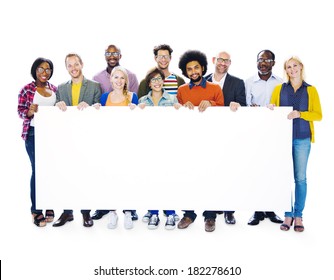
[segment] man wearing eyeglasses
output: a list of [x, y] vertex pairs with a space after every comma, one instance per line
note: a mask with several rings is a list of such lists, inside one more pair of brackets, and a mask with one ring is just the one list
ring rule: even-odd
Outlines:
[[[110, 80], [110, 74], [114, 67], [118, 66], [121, 64], [119, 62], [122, 57], [121, 51], [120, 48], [115, 45], [111, 44], [106, 48], [105, 53], [105, 59], [107, 63], [107, 68], [96, 74], [93, 78], [93, 79], [101, 84], [103, 94], [104, 93], [113, 91], [112, 86]], [[129, 82], [128, 88], [130, 92], [134, 92], [137, 93], [138, 89], [138, 80], [135, 74], [129, 70], [127, 68], [126, 70], [128, 74]]]
[[[272, 51], [268, 50], [263, 50], [258, 53], [257, 58], [257, 65], [258, 73], [245, 81], [246, 95], [246, 100], [247, 106], [251, 106], [255, 107], [260, 106], [267, 106], [270, 102], [271, 96], [274, 89], [277, 85], [282, 83], [282, 79], [272, 73], [272, 69], [275, 64], [275, 55]], [[270, 211], [256, 211], [253, 215], [248, 222], [248, 225], [258, 225], [260, 221], [264, 220], [264, 218], [269, 218], [271, 222], [276, 223], [281, 223], [283, 222], [281, 218], [277, 216], [274, 212]], [[233, 110], [237, 110], [237, 107], [241, 105], [236, 102], [229, 107]]]
[[[212, 61], [215, 66], [215, 72], [205, 76], [206, 80], [214, 83], [219, 85], [222, 89], [224, 97], [224, 106], [229, 106], [231, 102], [236, 102], [242, 106], [246, 106], [246, 102], [245, 85], [243, 80], [229, 74], [228, 71], [231, 64], [231, 59], [230, 54], [224, 51], [220, 51], [216, 56], [212, 58]], [[224, 213], [225, 224], [235, 224], [236, 222], [234, 215], [234, 211], [204, 211], [203, 215], [205, 218], [205, 222], [207, 231], [213, 231], [215, 228], [215, 222], [217, 215]]]
[[[169, 65], [171, 61], [173, 49], [169, 45], [165, 44], [160, 44], [162, 45], [155, 46], [153, 50], [154, 58], [157, 63], [157, 67], [164, 73], [165, 77], [163, 87], [167, 93], [176, 98], [177, 91], [179, 86], [186, 84], [183, 78], [177, 75], [169, 70]], [[138, 91], [138, 98], [143, 97], [141, 96], [147, 95], [150, 90], [144, 78], [140, 83]]]
[[[120, 66], [119, 60], [122, 58], [121, 49], [115, 45], [111, 44], [106, 48], [105, 53], [105, 59], [107, 63], [107, 68], [96, 74], [93, 79], [101, 84], [102, 89], [102, 93], [110, 92], [113, 90], [112, 85], [110, 81], [110, 76], [112, 71], [114, 67]], [[128, 89], [131, 92], [137, 93], [138, 89], [138, 80], [135, 74], [126, 68], [129, 82]], [[94, 220], [99, 220], [105, 215], [109, 213], [109, 210], [96, 210], [91, 218]], [[131, 211], [133, 220], [137, 220], [138, 218], [136, 211]]]

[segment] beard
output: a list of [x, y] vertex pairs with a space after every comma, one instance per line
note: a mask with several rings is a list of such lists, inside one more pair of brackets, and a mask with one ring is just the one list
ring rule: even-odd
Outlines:
[[198, 78], [194, 79], [190, 78], [190, 80], [194, 83], [199, 82], [202, 78], [202, 76], [198, 76]]

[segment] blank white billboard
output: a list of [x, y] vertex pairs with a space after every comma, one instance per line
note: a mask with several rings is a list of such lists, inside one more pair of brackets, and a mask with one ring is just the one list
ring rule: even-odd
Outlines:
[[292, 122], [286, 118], [291, 108], [276, 108], [272, 111], [263, 107], [256, 108], [242, 107], [236, 113], [226, 107], [210, 107], [204, 112], [182, 108], [178, 110], [168, 107], [147, 107], [143, 110], [139, 108], [132, 109], [125, 107], [102, 107], [98, 110], [91, 108], [81, 111], [74, 107], [69, 107], [65, 113], [54, 107], [41, 107], [35, 117], [36, 145], [36, 173], [37, 207], [44, 209], [175, 209], [237, 210], [289, 210], [293, 185], [293, 170], [291, 149], [292, 133]]

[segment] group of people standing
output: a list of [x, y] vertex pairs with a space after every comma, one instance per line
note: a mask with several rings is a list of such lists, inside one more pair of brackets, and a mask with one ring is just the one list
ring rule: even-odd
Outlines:
[[[314, 140], [314, 128], [313, 121], [319, 121], [323, 118], [317, 89], [304, 81], [304, 65], [298, 57], [290, 57], [284, 63], [285, 81], [271, 72], [275, 62], [275, 54], [269, 50], [261, 50], [257, 56], [257, 73], [245, 81], [227, 73], [232, 62], [229, 53], [222, 51], [217, 53], [212, 59], [215, 69], [214, 73], [206, 75], [208, 65], [207, 56], [199, 50], [189, 50], [181, 55], [178, 66], [184, 77], [189, 78], [189, 84], [180, 76], [169, 70], [173, 50], [168, 44], [155, 46], [153, 51], [156, 67], [150, 69], [140, 83], [134, 73], [120, 65], [121, 49], [115, 45], [110, 45], [105, 49], [106, 68], [94, 76], [92, 80], [86, 78], [83, 74], [83, 61], [77, 53], [70, 53], [65, 58], [65, 65], [71, 79], [57, 87], [49, 82], [53, 74], [53, 62], [45, 58], [38, 58], [32, 63], [31, 74], [34, 80], [21, 89], [18, 99], [18, 114], [23, 120], [22, 136], [31, 162], [32, 174], [30, 183], [31, 203], [31, 211], [34, 223], [41, 228], [54, 220], [54, 210], [47, 209], [44, 216], [42, 209], [36, 209], [35, 168], [34, 114], [38, 112], [38, 106], [57, 106], [61, 111], [66, 111], [67, 106], [76, 106], [80, 111], [91, 105], [97, 109], [101, 106], [129, 106], [131, 110], [137, 106], [143, 109], [147, 106], [173, 106], [176, 110], [183, 106], [192, 110], [197, 107], [201, 113], [211, 106], [229, 106], [232, 111], [237, 111], [240, 106], [267, 106], [270, 110], [277, 106], [290, 106], [294, 108], [287, 117], [293, 124], [292, 154], [295, 185], [295, 192], [292, 196], [291, 210], [285, 213], [284, 221], [268, 208], [263, 211], [256, 211], [247, 223], [254, 226], [266, 218], [275, 223], [281, 224], [280, 229], [286, 231], [294, 224], [294, 230], [300, 232], [304, 230], [302, 218], [305, 205], [307, 185], [306, 172], [311, 145]], [[197, 216], [194, 210], [185, 210], [181, 220], [174, 210], [162, 210], [166, 218], [165, 229], [174, 229], [178, 220], [177, 228], [184, 229], [194, 222]], [[117, 228], [118, 216], [115, 209], [97, 209], [93, 215], [87, 210], [81, 210], [83, 217], [83, 227], [93, 227], [93, 220], [100, 220], [104, 215], [109, 214], [108, 229]], [[223, 214], [226, 224], [235, 224], [236, 220], [232, 209], [203, 211], [206, 232], [214, 231], [217, 214]], [[159, 210], [148, 210], [141, 220], [148, 223], [148, 229], [156, 229], [160, 223]], [[135, 209], [124, 210], [124, 226], [128, 229], [133, 228], [133, 221], [139, 218]], [[66, 209], [53, 224], [56, 228], [74, 219], [72, 210]]]

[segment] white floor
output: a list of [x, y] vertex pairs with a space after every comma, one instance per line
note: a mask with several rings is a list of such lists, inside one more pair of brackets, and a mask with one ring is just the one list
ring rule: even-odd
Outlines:
[[[236, 225], [226, 225], [222, 215], [218, 216], [215, 231], [211, 233], [204, 232], [204, 223], [201, 215], [189, 228], [182, 230], [177, 229], [168, 231], [164, 229], [165, 217], [161, 216], [161, 223], [157, 230], [147, 230], [147, 224], [141, 221], [141, 217], [145, 214], [145, 210], [139, 210], [140, 220], [136, 221], [133, 229], [127, 231], [123, 226], [123, 215], [120, 211], [118, 228], [113, 230], [107, 229], [107, 216], [96, 222], [92, 228], [83, 228], [81, 213], [75, 212], [75, 220], [57, 229], [48, 224], [45, 228], [38, 228], [31, 222], [29, 213], [20, 207], [16, 207], [13, 212], [2, 218], [5, 223], [1, 225], [1, 258], [3, 262], [3, 279], [79, 279], [102, 279], [103, 276], [94, 276], [94, 270], [100, 267], [108, 269], [113, 267], [145, 269], [151, 266], [157, 270], [161, 268], [170, 269], [178, 269], [179, 276], [157, 276], [157, 279], [188, 279], [188, 267], [241, 267], [241, 274], [236, 279], [290, 279], [304, 279], [307, 275], [309, 279], [326, 279], [330, 272], [330, 255], [334, 246], [330, 237], [332, 226], [329, 219], [320, 215], [321, 205], [311, 200], [309, 208], [318, 208], [314, 213], [305, 212], [304, 224], [306, 229], [304, 233], [295, 233], [292, 228], [288, 233], [280, 231], [279, 226], [266, 219], [257, 226], [248, 226], [247, 221], [252, 213], [240, 212], [235, 214], [237, 221]], [[131, 279], [124, 276], [113, 276], [113, 279]], [[19, 197], [23, 205], [27, 206], [23, 198]], [[211, 279], [221, 279], [217, 274]], [[200, 276], [205, 280], [211, 277]], [[328, 251], [328, 257], [323, 256]]]

